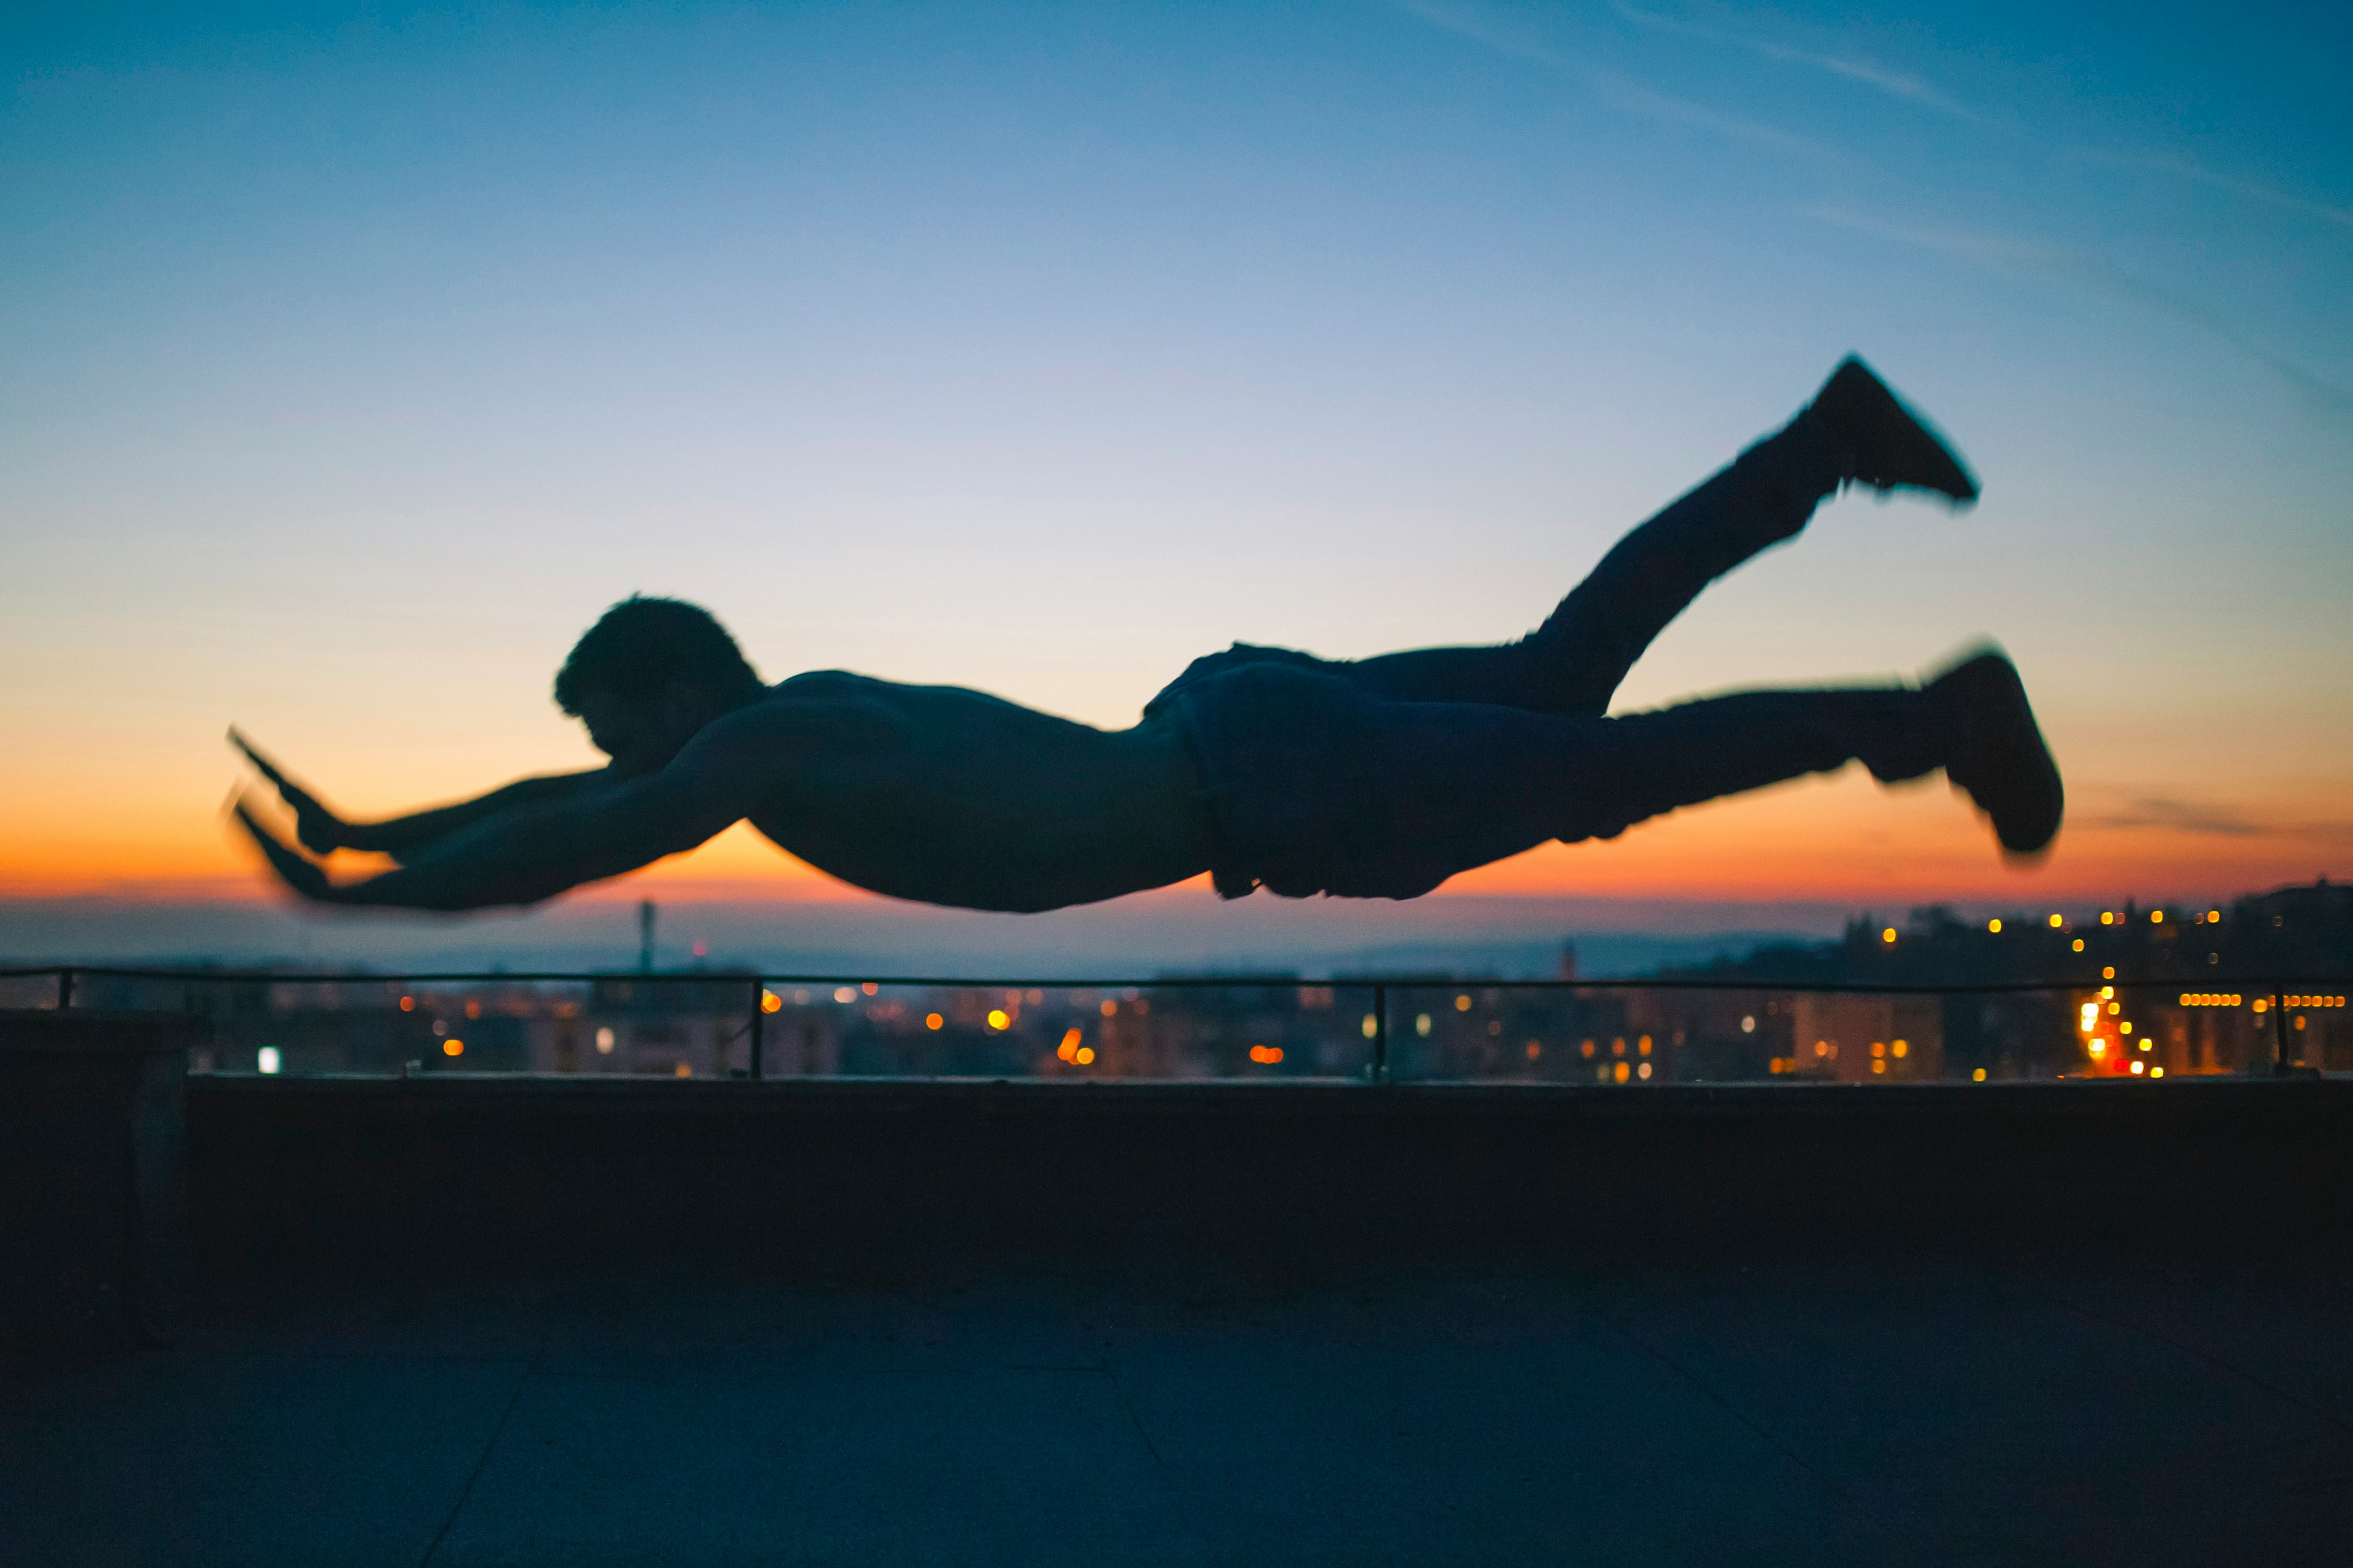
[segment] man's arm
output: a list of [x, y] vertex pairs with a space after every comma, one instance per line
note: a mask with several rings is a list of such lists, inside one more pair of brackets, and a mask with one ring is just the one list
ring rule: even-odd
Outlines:
[[847, 752], [896, 740], [891, 720], [864, 703], [760, 704], [708, 725], [660, 773], [544, 804], [517, 807], [438, 840], [400, 868], [353, 883], [334, 884], [322, 867], [265, 828], [241, 801], [236, 814], [287, 885], [304, 898], [329, 903], [444, 910], [533, 904], [583, 883], [615, 876], [701, 844], [777, 796], [804, 764], [838, 763]]
[[289, 777], [239, 731], [232, 728], [227, 738], [277, 789], [282, 801], [295, 813], [297, 838], [303, 847], [321, 856], [338, 848], [382, 852], [406, 863], [439, 839], [521, 806], [547, 805], [572, 797], [585, 788], [610, 778], [610, 769], [595, 769], [566, 774], [533, 776], [519, 780], [468, 801], [370, 823], [348, 822]]

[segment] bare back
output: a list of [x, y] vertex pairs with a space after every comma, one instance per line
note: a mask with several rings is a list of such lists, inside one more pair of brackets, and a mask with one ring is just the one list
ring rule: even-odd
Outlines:
[[786, 717], [795, 708], [858, 714], [832, 727], [839, 738], [800, 747], [747, 816], [754, 827], [795, 856], [853, 885], [893, 897], [980, 910], [1032, 911], [1101, 900], [1185, 879], [1206, 869], [1211, 857], [1209, 826], [1191, 763], [1173, 727], [1155, 720], [1119, 732], [1098, 730], [967, 689], [906, 685], [828, 670], [781, 681], [755, 709]]

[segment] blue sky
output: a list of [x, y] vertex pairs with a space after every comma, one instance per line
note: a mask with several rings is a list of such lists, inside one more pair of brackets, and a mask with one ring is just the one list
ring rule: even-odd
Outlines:
[[[973, 685], [1117, 725], [1191, 656], [1239, 637], [1345, 653], [1514, 635], [1535, 622], [1617, 533], [1791, 413], [1845, 350], [1861, 349], [1957, 438], [1988, 488], [1970, 518], [1852, 500], [1704, 602], [1635, 674], [1629, 704], [1754, 682], [1911, 670], [1983, 634], [2017, 654], [2070, 773], [2079, 827], [2050, 876], [2198, 888], [2342, 857], [2353, 537], [2353, 22], [2316, 11], [1474, 5], [1415, 5], [83, 9], [9, 27], [0, 141], [0, 479], [12, 569], [0, 587], [0, 718], [28, 742], [0, 887], [245, 876], [217, 829], [224, 723], [240, 721], [364, 810], [586, 757], [545, 701], [548, 672], [598, 608], [638, 588], [709, 602], [771, 675], [830, 665]], [[1851, 780], [1777, 806], [1799, 836], [1880, 807]], [[1717, 840], [1669, 828], [1657, 864], [1698, 863]], [[1587, 863], [1548, 850], [1535, 882], [1566, 891]], [[1882, 829], [1905, 837], [1927, 808], [1890, 805]], [[1935, 857], [1880, 879], [1940, 877]]]

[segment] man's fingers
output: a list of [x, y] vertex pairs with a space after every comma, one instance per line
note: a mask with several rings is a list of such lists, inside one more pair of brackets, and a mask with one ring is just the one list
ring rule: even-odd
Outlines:
[[282, 790], [290, 787], [288, 780], [271, 760], [262, 753], [236, 728], [232, 727], [227, 733], [227, 739], [267, 780]]
[[282, 842], [260, 822], [242, 797], [234, 805], [234, 813], [243, 828], [265, 855], [276, 873], [290, 888], [307, 898], [326, 900], [332, 891], [322, 868]]
[[308, 792], [287, 777], [273, 761], [261, 752], [233, 727], [228, 733], [229, 740], [269, 783], [273, 784], [287, 802], [298, 809], [317, 809], [316, 802]]
[[290, 780], [269, 757], [259, 752], [237, 728], [230, 728], [227, 739], [276, 789], [284, 802], [298, 814], [298, 836], [304, 846], [323, 856], [337, 847], [337, 836], [341, 827], [340, 820], [304, 788]]

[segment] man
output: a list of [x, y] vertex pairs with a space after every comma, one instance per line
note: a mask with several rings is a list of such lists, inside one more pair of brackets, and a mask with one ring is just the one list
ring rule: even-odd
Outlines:
[[1927, 491], [1965, 506], [1978, 491], [1957, 458], [1858, 360], [1849, 357], [1796, 419], [1626, 537], [1535, 634], [1499, 647], [1424, 649], [1347, 663], [1245, 644], [1196, 661], [1126, 731], [1103, 731], [965, 689], [908, 686], [841, 672], [807, 673], [765, 687], [709, 614], [676, 601], [633, 598], [615, 606], [577, 643], [555, 680], [555, 700], [612, 760], [603, 770], [523, 780], [470, 802], [371, 824], [343, 821], [233, 731], [230, 736], [293, 809], [300, 843], [322, 858], [339, 848], [387, 852], [399, 868], [343, 884], [237, 805], [237, 816], [290, 887], [319, 901], [438, 910], [526, 904], [693, 847], [740, 820], [843, 881], [897, 898], [985, 910], [1036, 911], [1097, 900], [1211, 873], [1219, 893], [1416, 898], [1457, 873], [1556, 838], [1611, 837], [1646, 816], [1859, 760], [1883, 782], [1943, 770], [1987, 814], [2006, 853], [2033, 856], [2057, 834], [2063, 785], [2009, 659], [1988, 650], [1920, 686], [1748, 692], [1606, 719], [1609, 697], [1649, 643], [1709, 581], [1801, 530], [1819, 502], [1848, 483]]

